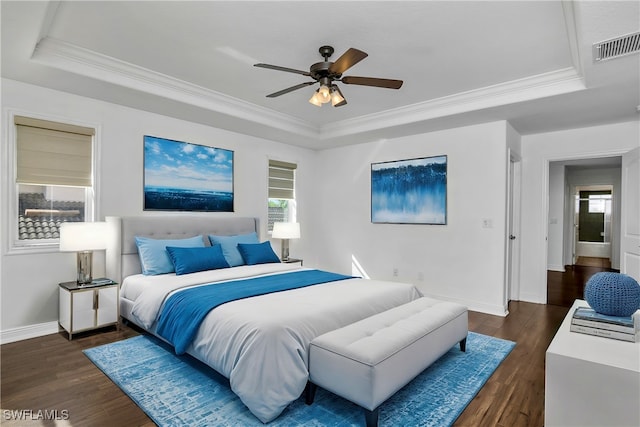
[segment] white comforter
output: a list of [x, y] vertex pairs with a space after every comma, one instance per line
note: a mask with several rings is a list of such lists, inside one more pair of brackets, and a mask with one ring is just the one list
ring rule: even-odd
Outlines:
[[[421, 297], [414, 285], [363, 279], [348, 279], [339, 281], [239, 300], [222, 305], [211, 311], [204, 320], [188, 352], [230, 379], [232, 389], [257, 418], [266, 423], [277, 417], [289, 403], [297, 399], [304, 390], [308, 377], [308, 350], [310, 341], [317, 336]], [[191, 275], [179, 276], [168, 275], [152, 285], [127, 288], [127, 280], [123, 285], [123, 294], [130, 299], [136, 294], [133, 313], [137, 320], [152, 330], [163, 301], [171, 291], [184, 286], [183, 279], [189, 284], [197, 280]], [[221, 280], [228, 280], [231, 272], [247, 277], [253, 274], [284, 274], [293, 267], [286, 264], [266, 264], [255, 268], [237, 268], [218, 270]], [[207, 283], [213, 282], [211, 272], [207, 272]]]

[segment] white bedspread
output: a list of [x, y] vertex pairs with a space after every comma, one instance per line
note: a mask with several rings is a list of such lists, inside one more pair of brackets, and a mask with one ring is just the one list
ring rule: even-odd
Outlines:
[[178, 276], [174, 273], [161, 275], [147, 276], [140, 274], [127, 277], [123, 282], [120, 293], [122, 297], [134, 302], [132, 314], [136, 317], [135, 322], [148, 329], [154, 324], [162, 304], [168, 295], [174, 291], [189, 286], [212, 283], [245, 278], [297, 269], [301, 269], [298, 265], [282, 263], [270, 263], [272, 264], [247, 265], [215, 270], [210, 270]]
[[[302, 394], [308, 378], [308, 350], [310, 341], [317, 336], [421, 297], [414, 285], [363, 279], [348, 279], [339, 281], [239, 300], [222, 305], [211, 311], [204, 320], [188, 352], [229, 378], [232, 389], [257, 418], [264, 422], [269, 422], [278, 416], [288, 405]], [[150, 285], [140, 292], [135, 301], [133, 312], [138, 319], [145, 324], [153, 324], [167, 292], [184, 285], [178, 280], [163, 279], [159, 286]], [[233, 269], [215, 270], [225, 275], [234, 270], [243, 277], [247, 277], [247, 270], [260, 274], [287, 274], [281, 269], [290, 270], [292, 266], [285, 264], [266, 264], [258, 269]], [[196, 279], [187, 277], [187, 283]], [[151, 316], [154, 306], [156, 312]]]

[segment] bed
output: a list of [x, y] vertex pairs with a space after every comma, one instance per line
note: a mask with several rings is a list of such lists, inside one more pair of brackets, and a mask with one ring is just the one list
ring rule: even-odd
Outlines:
[[[422, 296], [413, 285], [349, 277], [341, 277], [324, 283], [237, 299], [219, 305], [207, 313], [184, 348], [185, 352], [206, 364], [229, 380], [231, 388], [255, 416], [265, 423], [275, 419], [288, 405], [302, 395], [308, 379], [308, 356], [309, 344], [313, 338], [375, 314], [409, 302]], [[121, 317], [162, 338], [158, 330], [172, 295], [210, 288], [214, 294], [227, 285], [233, 287], [255, 280], [266, 280], [275, 283], [290, 281], [306, 275], [319, 274], [316, 270], [294, 264], [275, 262], [252, 265], [240, 265], [179, 275], [172, 273], [144, 276], [135, 237], [158, 239], [182, 239], [203, 236], [204, 245], [210, 244], [206, 236], [236, 236], [259, 231], [256, 218], [234, 217], [213, 218], [197, 215], [106, 217], [111, 231], [106, 257], [107, 275], [121, 282], [119, 310]]]

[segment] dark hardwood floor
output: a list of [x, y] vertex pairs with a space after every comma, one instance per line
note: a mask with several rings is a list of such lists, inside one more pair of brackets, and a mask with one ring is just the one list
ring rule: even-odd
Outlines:
[[[83, 355], [82, 350], [137, 335], [140, 331], [121, 325], [118, 329], [112, 328], [77, 335], [73, 341], [68, 341], [65, 333], [55, 334], [0, 346], [1, 368], [0, 406], [4, 410], [67, 410], [69, 415], [68, 426], [153, 426], [154, 424], [133, 401], [129, 398]], [[613, 271], [605, 267], [592, 265], [590, 260], [583, 265], [567, 266], [565, 272], [548, 271], [548, 305], [512, 301], [509, 305], [509, 316], [502, 317], [469, 311], [469, 330], [487, 335], [514, 341], [516, 346], [456, 421], [454, 426], [483, 426], [512, 427], [544, 426], [544, 379], [546, 350], [573, 301], [583, 297], [583, 289], [589, 277], [599, 271]], [[5, 424], [7, 420], [2, 412], [0, 423]]]
[[584, 288], [589, 278], [594, 274], [598, 272], [609, 271], [619, 271], [610, 268], [610, 263], [608, 259], [580, 257], [577, 262], [579, 264], [565, 266], [565, 272], [551, 271], [547, 271], [547, 303], [551, 305], [556, 305], [570, 307], [576, 299], [584, 299]]

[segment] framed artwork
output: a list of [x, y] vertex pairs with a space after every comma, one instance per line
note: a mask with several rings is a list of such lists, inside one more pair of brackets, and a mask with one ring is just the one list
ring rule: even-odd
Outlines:
[[371, 222], [376, 223], [423, 224], [432, 224], [445, 225], [447, 218], [447, 155], [440, 156], [375, 163], [371, 163]]
[[234, 168], [233, 161], [234, 151], [201, 145], [144, 135], [144, 210], [227, 212], [234, 212], [234, 188], [233, 184]]

